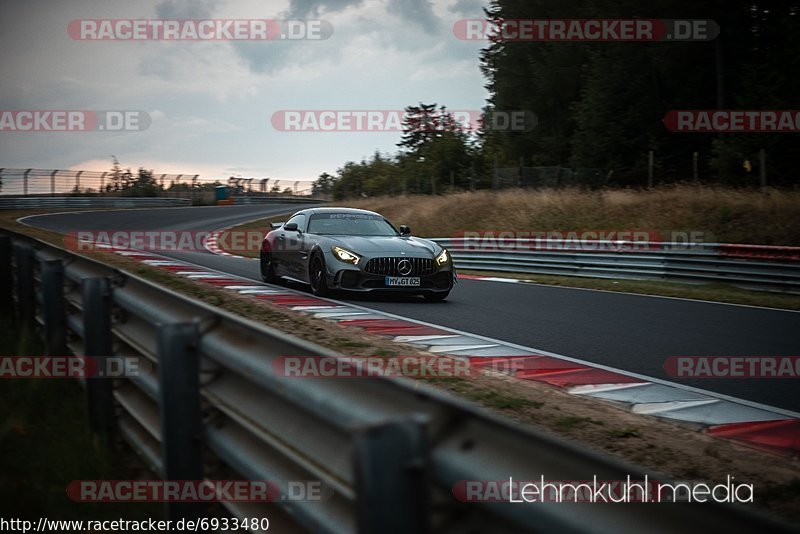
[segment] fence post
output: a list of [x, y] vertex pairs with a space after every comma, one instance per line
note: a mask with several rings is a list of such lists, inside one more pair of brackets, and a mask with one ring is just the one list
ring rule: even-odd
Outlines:
[[29, 185], [28, 176], [32, 169], [27, 169], [24, 174], [23, 177], [23, 195], [27, 197], [28, 193]]
[[699, 179], [698, 165], [699, 159], [699, 153], [697, 152], [693, 152], [692, 163], [692, 165], [693, 181], [697, 182]]
[[428, 454], [426, 431], [427, 421], [424, 416], [414, 415], [406, 418], [357, 430], [354, 442], [354, 459], [357, 502], [357, 525], [359, 533], [401, 534], [406, 532], [425, 533], [430, 531], [430, 508]]
[[42, 313], [44, 321], [44, 331], [46, 354], [50, 356], [66, 356], [66, 322], [63, 289], [63, 262], [59, 259], [40, 259], [39, 263], [40, 267], [42, 303]]
[[[102, 371], [106, 369], [107, 358], [113, 355], [113, 346], [111, 330], [111, 283], [107, 277], [84, 278], [81, 283], [83, 312], [84, 346], [85, 355], [92, 358], [97, 363], [96, 370]], [[89, 422], [93, 431], [106, 438], [114, 424], [113, 382], [111, 378], [99, 376], [89, 376], [86, 381]]]
[[766, 160], [766, 156], [765, 149], [759, 149], [759, 169], [760, 187], [764, 190], [767, 186], [767, 177]]
[[[196, 352], [198, 325], [194, 322], [159, 325], [157, 343], [159, 386], [159, 405], [161, 428], [161, 451], [165, 480], [185, 480], [198, 481], [203, 480], [202, 449], [202, 424], [199, 393], [199, 358]], [[202, 516], [203, 506], [197, 503], [175, 503], [166, 504], [167, 519], [175, 520]]]
[[650, 150], [648, 154], [648, 172], [647, 185], [647, 189], [651, 189], [653, 187], [654, 169], [654, 151]]
[[34, 276], [33, 270], [34, 266], [34, 252], [32, 248], [29, 244], [21, 243], [15, 243], [14, 246], [16, 265], [16, 290], [18, 310], [19, 315], [22, 326], [32, 326], [34, 321], [35, 309]]
[[58, 171], [59, 170], [54, 170], [51, 172], [50, 179], [50, 192], [51, 196], [55, 196], [55, 177]]

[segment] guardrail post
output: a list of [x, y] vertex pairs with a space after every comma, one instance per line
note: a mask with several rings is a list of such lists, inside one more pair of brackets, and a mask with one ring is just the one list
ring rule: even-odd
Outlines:
[[9, 303], [3, 310], [3, 314], [13, 318], [12, 295], [13, 276], [12, 265], [12, 242], [10, 236], [4, 235], [0, 235], [0, 302]]
[[59, 259], [40, 259], [40, 266], [42, 305], [42, 311], [44, 322], [45, 345], [47, 355], [54, 356], [64, 356], [66, 352], [66, 321], [63, 291], [63, 262]]
[[35, 310], [34, 275], [34, 251], [30, 244], [22, 243], [14, 243], [14, 248], [16, 264], [16, 290], [18, 310], [18, 315], [23, 326], [32, 326], [34, 322]]
[[[199, 359], [196, 349], [199, 332], [197, 323], [160, 324], [157, 339], [159, 390], [159, 404], [161, 428], [161, 450], [165, 480], [174, 481], [180, 480], [203, 481], [202, 448], [202, 424], [199, 391]], [[203, 514], [203, 506], [198, 503], [171, 503], [165, 504], [169, 520], [198, 517]]]
[[[85, 355], [94, 359], [98, 371], [105, 371], [107, 358], [113, 354], [113, 346], [111, 328], [111, 283], [107, 277], [84, 278], [81, 283], [83, 312], [84, 344]], [[114, 424], [113, 380], [109, 377], [89, 376], [86, 381], [87, 397], [89, 418], [91, 429], [106, 438]]]
[[356, 514], [359, 533], [400, 534], [410, 532], [425, 533], [430, 531], [430, 509], [428, 455], [426, 432], [427, 419], [423, 416], [413, 416], [357, 430], [354, 443], [356, 492], [358, 500]]

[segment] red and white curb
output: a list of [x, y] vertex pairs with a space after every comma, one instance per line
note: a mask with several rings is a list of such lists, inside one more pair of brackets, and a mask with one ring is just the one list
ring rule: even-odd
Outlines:
[[340, 325], [387, 337], [399, 343], [411, 344], [432, 353], [469, 358], [472, 364], [486, 367], [508, 369], [507, 373], [518, 379], [544, 383], [578, 396], [610, 402], [636, 413], [685, 422], [714, 435], [785, 456], [800, 455], [800, 414], [600, 365], [557, 354], [509, 343], [350, 304], [346, 304], [278, 286], [272, 286], [188, 263], [141, 251], [100, 246], [148, 265], [322, 319], [335, 321]]
[[228, 252], [219, 247], [220, 235], [227, 231], [240, 225], [241, 224], [237, 224], [218, 230], [210, 232], [203, 243], [204, 247], [210, 252], [217, 255], [248, 259], [253, 259], [257, 260], [259, 258], [249, 258]]

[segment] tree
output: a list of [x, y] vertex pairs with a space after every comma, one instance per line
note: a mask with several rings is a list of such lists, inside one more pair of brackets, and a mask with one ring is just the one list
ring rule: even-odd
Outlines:
[[135, 178], [131, 175], [127, 180], [123, 194], [126, 196], [147, 197], [153, 197], [158, 196], [160, 189], [153, 175], [153, 171], [140, 167]]
[[312, 184], [312, 196], [326, 196], [332, 194], [335, 178], [326, 172], [323, 172]]

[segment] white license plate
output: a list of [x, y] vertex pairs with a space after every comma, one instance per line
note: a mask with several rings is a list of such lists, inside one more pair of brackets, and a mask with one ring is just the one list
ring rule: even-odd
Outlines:
[[391, 277], [387, 276], [385, 279], [385, 285], [388, 286], [412, 287], [416, 287], [420, 286], [420, 277]]

